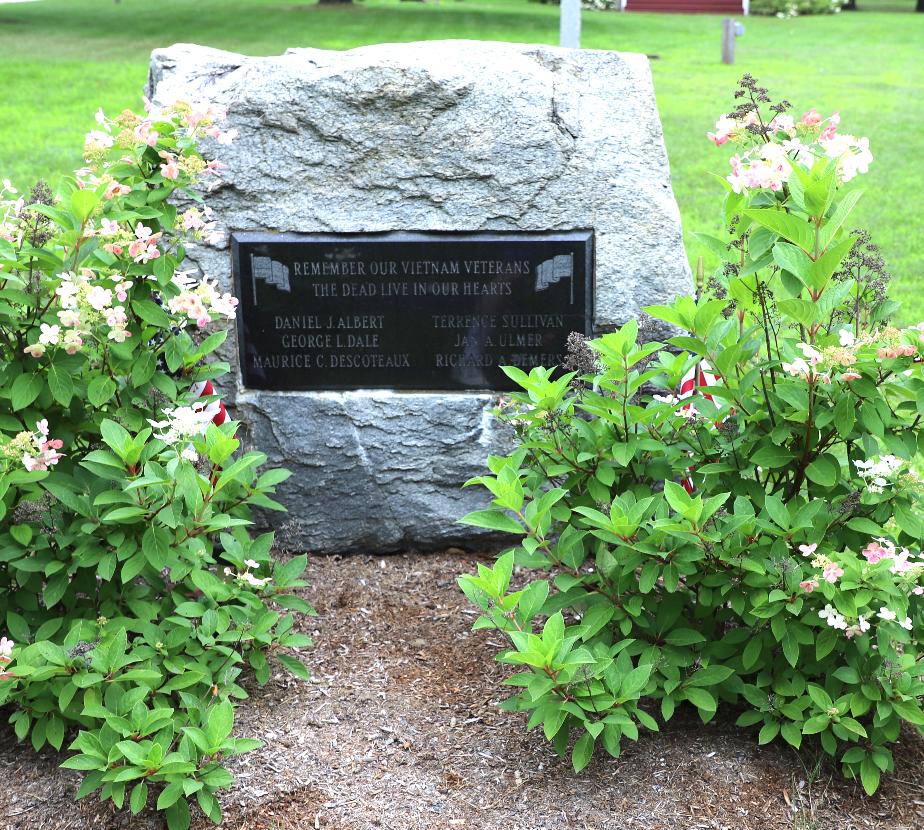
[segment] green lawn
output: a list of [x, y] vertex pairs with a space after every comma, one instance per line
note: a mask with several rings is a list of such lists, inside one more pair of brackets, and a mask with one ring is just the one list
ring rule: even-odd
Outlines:
[[[924, 210], [924, 14], [897, 11], [881, 12], [882, 1], [860, 0], [861, 12], [787, 20], [747, 18], [745, 36], [738, 40], [738, 65], [721, 65], [719, 17], [585, 12], [583, 43], [586, 47], [644, 52], [652, 56], [655, 85], [691, 260], [703, 252], [691, 232], [718, 230], [720, 187], [708, 174], [725, 173], [727, 153], [708, 144], [704, 135], [718, 115], [729, 107], [735, 79], [747, 70], [802, 111], [814, 105], [823, 113], [841, 110], [844, 130], [870, 137], [876, 161], [861, 182], [866, 191], [858, 217], [881, 245], [895, 276], [893, 295], [905, 302], [904, 321], [916, 321], [924, 317], [924, 230], [920, 221]], [[52, 179], [78, 166], [83, 133], [93, 126], [92, 115], [99, 105], [109, 111], [138, 105], [150, 49], [182, 40], [255, 54], [272, 54], [294, 45], [342, 49], [374, 42], [445, 38], [467, 38], [555, 43], [558, 8], [519, 0], [436, 0], [424, 4], [371, 0], [346, 8], [323, 8], [292, 0], [46, 0], [36, 3], [0, 5], [0, 73], [5, 91], [0, 101], [0, 174], [22, 185], [41, 175]]]

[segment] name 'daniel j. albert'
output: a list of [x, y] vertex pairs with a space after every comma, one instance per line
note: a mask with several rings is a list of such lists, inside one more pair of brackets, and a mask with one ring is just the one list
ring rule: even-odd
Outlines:
[[274, 330], [294, 330], [298, 331], [311, 330], [383, 330], [384, 315], [294, 315], [288, 316], [276, 315], [274, 319]]

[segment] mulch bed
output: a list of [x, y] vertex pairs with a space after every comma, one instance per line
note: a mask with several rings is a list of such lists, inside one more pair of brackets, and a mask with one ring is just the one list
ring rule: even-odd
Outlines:
[[[921, 829], [924, 825], [924, 738], [908, 731], [895, 748], [897, 769], [873, 799], [825, 765], [814, 771], [814, 759], [781, 746], [757, 747], [755, 735], [734, 728], [732, 716], [704, 726], [694, 713], [680, 714], [660, 733], [644, 733], [616, 761], [600, 753], [579, 776], [572, 772], [569, 758], [557, 758], [540, 733], [526, 734], [524, 717], [498, 711], [507, 668], [493, 661], [499, 642], [496, 632], [470, 630], [475, 614], [455, 584], [456, 574], [472, 569], [479, 557], [453, 549], [444, 553], [315, 558], [309, 565], [310, 588], [304, 592], [320, 613], [299, 623], [317, 642], [309, 658], [313, 682], [301, 683], [279, 670], [239, 711], [239, 734], [260, 738], [265, 746], [230, 763], [238, 784], [221, 798], [227, 830], [496, 830], [782, 830]], [[72, 801], [80, 776], [57, 768], [61, 757], [17, 745], [9, 727], [0, 726], [0, 788], [5, 804], [0, 825], [11, 830], [152, 830], [161, 826], [154, 816], [117, 813], [93, 799]], [[200, 817], [194, 830], [212, 826]]]

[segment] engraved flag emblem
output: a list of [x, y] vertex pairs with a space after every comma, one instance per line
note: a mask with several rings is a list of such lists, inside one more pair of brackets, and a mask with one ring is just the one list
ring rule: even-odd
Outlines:
[[570, 303], [574, 304], [574, 287], [573, 254], [555, 255], [557, 256], [539, 263], [536, 267], [535, 291], [542, 291], [566, 278], [570, 280]]
[[256, 281], [261, 280], [289, 294], [291, 290], [289, 279], [289, 268], [283, 264], [268, 257], [250, 254], [254, 301], [257, 306]]

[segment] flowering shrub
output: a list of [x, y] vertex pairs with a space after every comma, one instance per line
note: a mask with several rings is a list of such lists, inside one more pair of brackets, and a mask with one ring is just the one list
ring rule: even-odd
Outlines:
[[294, 618], [284, 609], [311, 610], [290, 591], [301, 584], [304, 556], [281, 565], [271, 557], [272, 534], [250, 538], [249, 508], [281, 508], [270, 496], [286, 471], [256, 472], [266, 459], [257, 452], [240, 453], [233, 422], [214, 424], [218, 403], [203, 392], [228, 366], [207, 360], [227, 334], [206, 331], [212, 322], [233, 317], [236, 300], [207, 279], [180, 271], [185, 242], [212, 232], [197, 186], [219, 170], [196, 151], [201, 140], [231, 141], [211, 109], [178, 104], [168, 109], [98, 118], [98, 128], [87, 136], [86, 165], [56, 199], [43, 184], [21, 198], [6, 183], [0, 196], [0, 623], [0, 704], [12, 704], [10, 720], [19, 739], [74, 750], [63, 766], [86, 772], [78, 796], [96, 792], [135, 813], [152, 804], [165, 813], [170, 829], [190, 824], [189, 797], [216, 823], [221, 814], [214, 792], [232, 783], [222, 759], [258, 746], [258, 741], [232, 737], [233, 700], [247, 697], [237, 678], [248, 665], [262, 684], [269, 677], [268, 650], [294, 675], [307, 676], [301, 661], [278, 648], [307, 646], [308, 638], [292, 632]]
[[756, 15], [774, 16], [780, 18], [789, 18], [801, 15], [824, 14], [839, 14], [845, 5], [845, 0], [752, 0], [749, 7], [749, 13]]
[[[505, 708], [529, 713], [528, 729], [540, 726], [561, 753], [570, 745], [576, 770], [587, 764], [597, 744], [618, 757], [623, 738], [636, 739], [639, 727], [658, 729], [652, 705], [666, 722], [680, 705], [691, 704], [707, 722], [721, 705], [746, 706], [737, 723], [758, 728], [760, 744], [779, 738], [796, 747], [814, 740], [871, 794], [894, 764], [890, 750], [903, 722], [924, 728], [924, 601], [922, 483], [913, 470], [924, 443], [919, 425], [924, 413], [924, 324], [904, 329], [885, 324], [890, 308], [869, 270], [879, 259], [864, 252], [867, 238], [844, 230], [860, 192], [844, 187], [870, 163], [866, 140], [839, 135], [837, 118], [789, 118], [786, 102], [767, 111], [767, 92], [745, 77], [737, 110], [722, 119], [712, 141], [736, 145], [724, 203], [728, 238], [708, 240], [723, 264], [701, 295], [647, 311], [686, 332], [663, 344], [637, 342], [637, 322], [593, 341], [573, 359], [580, 368], [559, 377], [549, 369], [505, 370], [523, 391], [512, 395], [497, 415], [516, 430], [520, 445], [510, 456], [489, 458], [489, 472], [470, 481], [491, 491], [493, 506], [462, 521], [516, 535], [518, 543], [491, 567], [460, 578], [462, 589], [484, 611], [475, 626], [497, 628], [510, 639], [499, 660], [523, 669], [505, 681], [519, 688]], [[675, 394], [693, 365], [716, 383]], [[548, 574], [511, 589], [514, 566]]]

